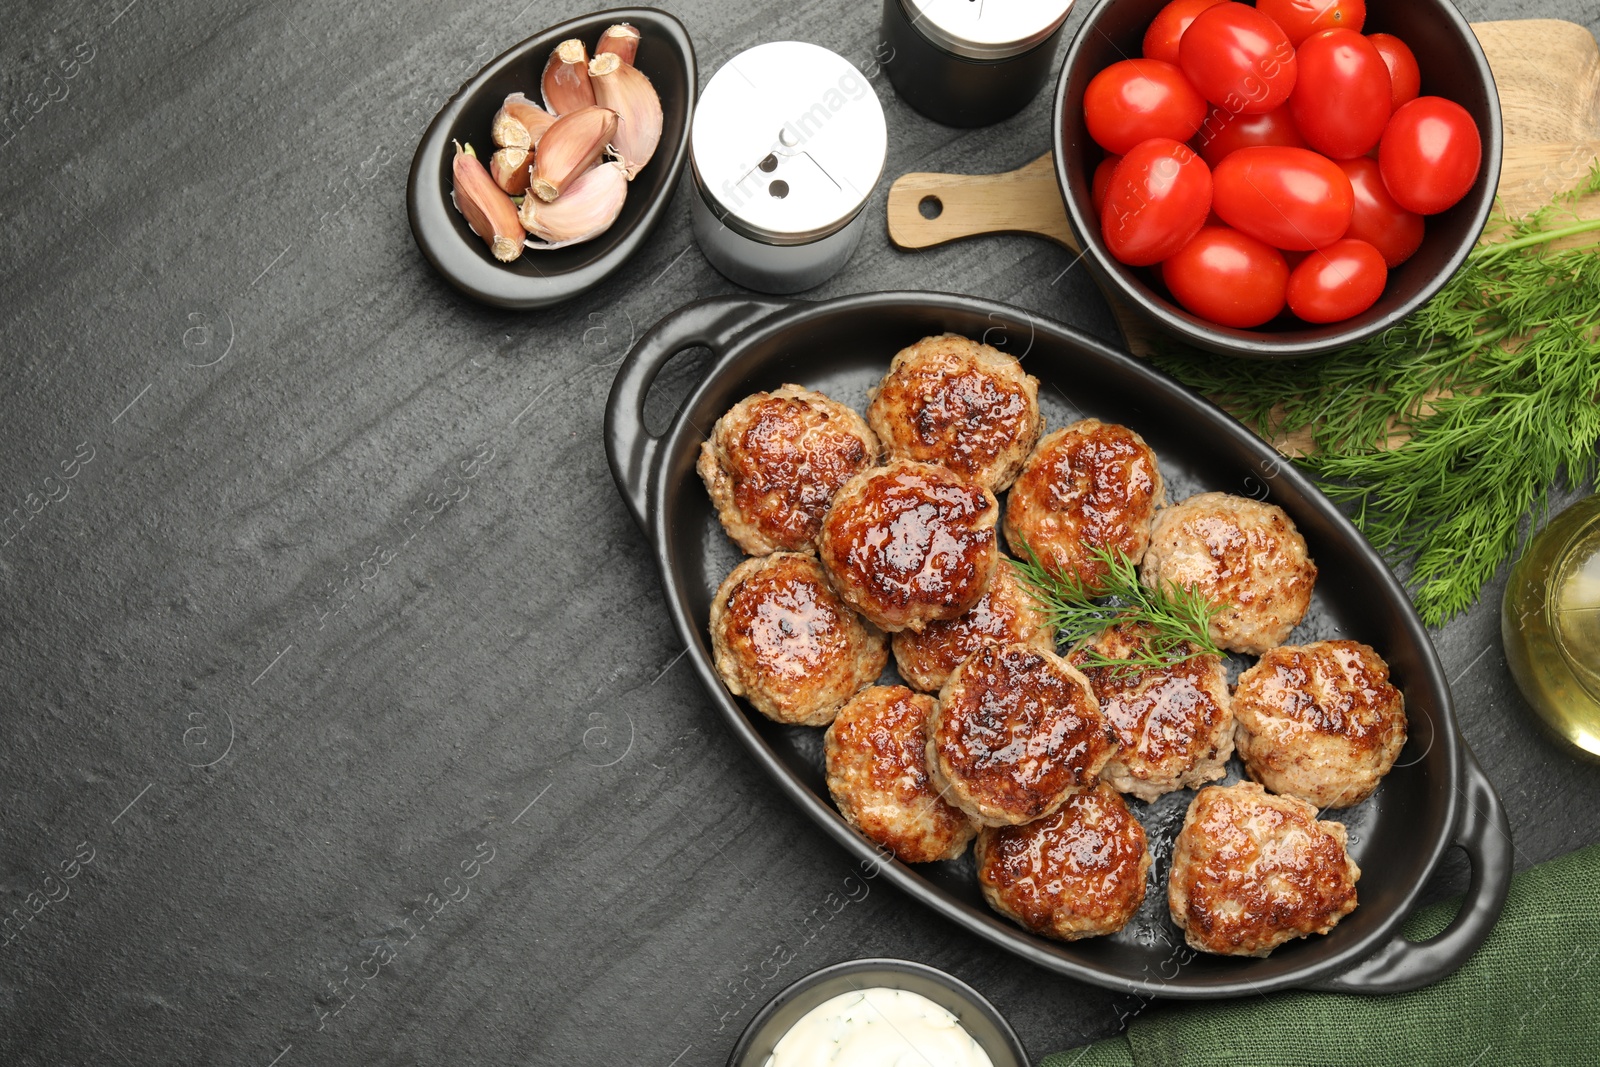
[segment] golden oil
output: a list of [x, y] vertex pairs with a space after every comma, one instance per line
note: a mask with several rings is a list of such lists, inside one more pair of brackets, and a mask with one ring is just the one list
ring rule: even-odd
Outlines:
[[1522, 558], [1512, 568], [1502, 607], [1502, 638], [1512, 674], [1533, 710], [1558, 736], [1592, 757], [1600, 760], [1600, 494], [1571, 505], [1531, 539]]

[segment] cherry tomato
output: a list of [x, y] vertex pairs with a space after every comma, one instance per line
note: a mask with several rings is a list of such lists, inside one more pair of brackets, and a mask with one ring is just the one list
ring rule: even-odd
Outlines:
[[1387, 269], [1378, 250], [1362, 240], [1345, 239], [1311, 253], [1290, 274], [1287, 287], [1287, 303], [1293, 314], [1308, 322], [1318, 324], [1339, 322], [1364, 312], [1374, 304], [1382, 293], [1387, 280]]
[[1379, 150], [1379, 162], [1384, 183], [1400, 207], [1425, 215], [1439, 213], [1454, 205], [1471, 189], [1479, 173], [1482, 151], [1480, 134], [1469, 112], [1458, 104], [1440, 97], [1428, 96], [1411, 101], [1395, 112], [1384, 132]]
[[1258, 0], [1256, 7], [1277, 23], [1296, 47], [1316, 32], [1329, 29], [1346, 29], [1359, 32], [1364, 24], [1366, 13], [1365, 0]]
[[1245, 148], [1231, 154], [1217, 166], [1214, 176], [1214, 203], [1218, 214], [1232, 227], [1281, 249], [1306, 251], [1327, 246], [1344, 236], [1352, 218], [1353, 194], [1349, 180], [1336, 164], [1312, 151], [1297, 148], [1266, 146]]
[[1200, 229], [1211, 207], [1212, 177], [1206, 164], [1184, 144], [1174, 139], [1155, 138], [1130, 149], [1112, 175], [1102, 215], [1102, 235], [1113, 257], [1130, 266], [1148, 266], [1161, 262], [1182, 248]]
[[1179, 64], [1179, 41], [1196, 16], [1205, 9], [1220, 3], [1225, 0], [1172, 0], [1157, 14], [1144, 34], [1142, 54], [1145, 58]]
[[1368, 39], [1378, 50], [1388, 68], [1391, 79], [1391, 93], [1392, 109], [1397, 110], [1420, 94], [1420, 68], [1413, 52], [1401, 39], [1389, 34], [1377, 33], [1368, 35]]
[[1183, 141], [1193, 136], [1205, 118], [1207, 104], [1175, 65], [1155, 60], [1118, 61], [1097, 74], [1085, 90], [1084, 107], [1087, 126], [1091, 137], [1111, 154], [1122, 154], [1143, 141], [1157, 137]]
[[1345, 236], [1367, 242], [1374, 246], [1382, 256], [1387, 268], [1392, 269], [1409, 259], [1419, 248], [1425, 234], [1425, 222], [1421, 215], [1408, 211], [1394, 201], [1382, 179], [1378, 163], [1365, 156], [1337, 163], [1350, 181], [1354, 196], [1351, 224]]
[[1298, 77], [1289, 105], [1297, 129], [1312, 148], [1335, 160], [1359, 157], [1378, 144], [1392, 111], [1390, 75], [1381, 53], [1368, 39], [1349, 29], [1321, 31], [1307, 38], [1297, 51]]
[[1230, 154], [1242, 148], [1260, 146], [1309, 147], [1297, 129], [1288, 106], [1284, 106], [1262, 115], [1231, 114], [1224, 108], [1216, 107], [1212, 109], [1192, 143], [1210, 166], [1214, 167]]
[[1111, 178], [1117, 164], [1121, 162], [1122, 156], [1112, 155], [1101, 161], [1096, 168], [1092, 179], [1091, 192], [1092, 205], [1097, 214], [1103, 212], [1107, 192], [1109, 188]]
[[1180, 66], [1192, 85], [1207, 99], [1233, 113], [1261, 114], [1274, 110], [1287, 100], [1297, 79], [1294, 47], [1276, 23], [1252, 7], [1228, 1], [1205, 9], [1193, 21], [1180, 40]]
[[1260, 326], [1278, 315], [1285, 306], [1289, 268], [1281, 251], [1231, 228], [1206, 226], [1176, 254], [1164, 261], [1161, 268], [1163, 280], [1178, 302], [1195, 314], [1221, 326], [1245, 329]]

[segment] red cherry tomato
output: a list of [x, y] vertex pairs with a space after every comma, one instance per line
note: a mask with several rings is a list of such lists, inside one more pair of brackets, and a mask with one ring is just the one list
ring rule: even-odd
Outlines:
[[1179, 42], [1184, 32], [1200, 12], [1226, 0], [1172, 0], [1157, 14], [1144, 35], [1142, 53], [1145, 58], [1179, 64]]
[[1102, 234], [1110, 252], [1118, 261], [1131, 266], [1152, 266], [1177, 252], [1199, 231], [1211, 207], [1212, 179], [1208, 166], [1191, 150], [1178, 140], [1158, 138], [1144, 142], [1127, 153], [1111, 177], [1102, 216]]
[[1289, 105], [1297, 129], [1312, 148], [1336, 160], [1362, 156], [1379, 142], [1392, 111], [1390, 75], [1381, 53], [1368, 39], [1355, 32], [1341, 29], [1318, 32], [1307, 38], [1297, 51], [1298, 77]]
[[1296, 47], [1316, 32], [1329, 29], [1346, 29], [1359, 32], [1364, 24], [1366, 13], [1365, 0], [1258, 0], [1257, 8], [1277, 23]]
[[1193, 135], [1203, 122], [1208, 105], [1175, 65], [1154, 60], [1123, 60], [1108, 67], [1095, 76], [1084, 92], [1085, 117], [1090, 136], [1111, 154], [1123, 154], [1141, 142], [1156, 137], [1185, 141]]
[[1387, 272], [1382, 255], [1371, 245], [1361, 240], [1345, 239], [1311, 253], [1290, 274], [1287, 289], [1287, 303], [1292, 313], [1307, 322], [1321, 324], [1342, 321], [1364, 312], [1377, 301], [1386, 284]]
[[1234, 228], [1281, 249], [1305, 251], [1325, 247], [1344, 236], [1352, 218], [1353, 194], [1349, 180], [1335, 163], [1307, 149], [1266, 146], [1240, 149], [1223, 160], [1214, 172], [1214, 203], [1218, 214]]
[[1116, 167], [1121, 162], [1122, 156], [1112, 155], [1101, 161], [1096, 168], [1092, 179], [1091, 194], [1092, 204], [1097, 214], [1103, 212], [1106, 197], [1112, 175]]
[[1384, 132], [1379, 150], [1379, 162], [1384, 183], [1400, 207], [1425, 215], [1439, 213], [1454, 205], [1470, 190], [1479, 173], [1482, 157], [1481, 137], [1471, 114], [1458, 104], [1440, 97], [1428, 96], [1411, 101], [1395, 112]]
[[1383, 257], [1386, 267], [1392, 269], [1409, 259], [1419, 248], [1425, 234], [1425, 222], [1421, 215], [1406, 210], [1394, 201], [1382, 179], [1378, 162], [1365, 157], [1338, 162], [1350, 182], [1354, 194], [1351, 224], [1345, 236], [1372, 244]]
[[1205, 161], [1213, 168], [1233, 152], [1245, 147], [1272, 146], [1309, 148], [1297, 129], [1287, 104], [1273, 111], [1259, 115], [1231, 114], [1224, 108], [1216, 107], [1211, 110], [1193, 142]]
[[1420, 68], [1413, 52], [1401, 39], [1389, 34], [1378, 33], [1369, 35], [1367, 39], [1377, 48], [1387, 67], [1391, 78], [1391, 93], [1392, 109], [1397, 110], [1420, 94]]
[[1289, 268], [1281, 251], [1231, 228], [1206, 226], [1177, 253], [1162, 263], [1162, 278], [1178, 302], [1195, 314], [1221, 326], [1245, 329], [1260, 326], [1278, 315], [1285, 306]]
[[1180, 66], [1191, 83], [1205, 98], [1233, 113], [1261, 114], [1272, 111], [1286, 102], [1297, 80], [1294, 47], [1277, 24], [1257, 10], [1240, 3], [1228, 2], [1206, 8], [1194, 19], [1180, 41]]

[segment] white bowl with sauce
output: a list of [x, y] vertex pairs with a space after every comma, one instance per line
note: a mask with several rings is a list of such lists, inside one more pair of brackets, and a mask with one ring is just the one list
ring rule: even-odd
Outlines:
[[753, 1018], [728, 1059], [728, 1067], [807, 1067], [824, 1062], [832, 1067], [890, 1067], [898, 1062], [921, 1064], [925, 1059], [951, 1067], [1028, 1067], [1026, 1054], [1014, 1032], [995, 1008], [971, 987], [940, 970], [910, 961], [891, 959], [862, 959], [837, 964], [809, 974], [781, 992]]

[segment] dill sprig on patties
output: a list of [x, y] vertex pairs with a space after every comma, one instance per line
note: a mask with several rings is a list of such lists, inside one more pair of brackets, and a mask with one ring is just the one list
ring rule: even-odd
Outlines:
[[1119, 623], [1141, 624], [1147, 631], [1137, 653], [1129, 658], [1109, 658], [1090, 648], [1083, 649], [1085, 665], [1092, 667], [1133, 668], [1158, 668], [1174, 665], [1199, 654], [1222, 655], [1209, 633], [1211, 621], [1224, 610], [1194, 589], [1166, 583], [1155, 589], [1141, 583], [1136, 567], [1127, 556], [1096, 546], [1086, 546], [1091, 560], [1106, 567], [1108, 573], [1091, 587], [1075, 573], [1061, 574], [1046, 567], [1025, 543], [1027, 560], [1008, 560], [1032, 598], [1047, 614], [1056, 630], [1058, 643], [1074, 647], [1093, 638], [1109, 626]]

